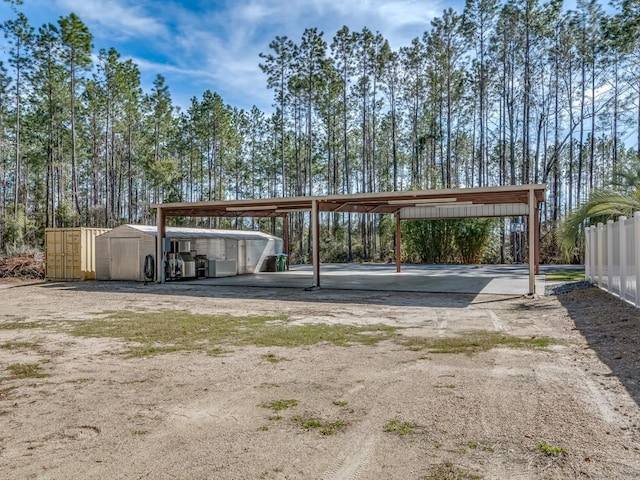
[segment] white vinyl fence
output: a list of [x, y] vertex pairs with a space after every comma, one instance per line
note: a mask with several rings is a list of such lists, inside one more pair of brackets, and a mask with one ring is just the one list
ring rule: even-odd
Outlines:
[[585, 276], [588, 281], [640, 308], [640, 253], [640, 212], [635, 212], [634, 217], [630, 219], [621, 216], [616, 222], [609, 220], [606, 225], [601, 223], [586, 229], [585, 248]]

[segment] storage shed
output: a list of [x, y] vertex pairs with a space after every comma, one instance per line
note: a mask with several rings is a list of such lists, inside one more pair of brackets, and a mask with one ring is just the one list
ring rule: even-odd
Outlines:
[[81, 281], [96, 279], [95, 262], [95, 240], [98, 235], [108, 232], [110, 229], [100, 228], [93, 228], [76, 227], [72, 228], [45, 228], [45, 247], [46, 279], [54, 281]]
[[[239, 274], [257, 273], [263, 269], [268, 259], [283, 252], [283, 239], [260, 232], [253, 231], [167, 227], [165, 243], [165, 279], [227, 276]], [[96, 238], [96, 280], [128, 280], [145, 281], [145, 259], [151, 254], [155, 266], [157, 228], [153, 226], [139, 225], [122, 225]]]

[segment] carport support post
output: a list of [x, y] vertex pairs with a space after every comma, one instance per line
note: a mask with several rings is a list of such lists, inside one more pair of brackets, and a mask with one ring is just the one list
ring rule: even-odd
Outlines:
[[313, 239], [312, 246], [313, 280], [312, 289], [320, 288], [320, 268], [319, 225], [319, 218], [318, 201], [313, 199], [312, 204], [311, 218]]
[[536, 294], [535, 287], [536, 255], [535, 250], [536, 250], [537, 224], [536, 220], [537, 214], [535, 193], [532, 187], [529, 190], [528, 207], [529, 205], [528, 228], [529, 232], [528, 245], [529, 250], [528, 254], [529, 270], [529, 294]]
[[285, 260], [286, 262], [286, 270], [289, 271], [289, 247], [290, 249], [289, 242], [289, 215], [285, 213], [283, 219], [284, 253], [287, 255]]
[[535, 250], [535, 275], [539, 275], [540, 271], [539, 272], [540, 258], [540, 224], [538, 203], [534, 199], [534, 216], [535, 236], [535, 242], [534, 246]]
[[397, 273], [401, 273], [401, 226], [400, 221], [401, 223], [400, 213], [396, 211], [395, 216], [395, 255], [396, 269]]
[[157, 251], [156, 260], [156, 278], [159, 283], [165, 283], [163, 263], [164, 253], [163, 249], [164, 243], [164, 239], [166, 234], [165, 217], [162, 208], [158, 206], [157, 213], [157, 234], [156, 238], [157, 242], [156, 253]]

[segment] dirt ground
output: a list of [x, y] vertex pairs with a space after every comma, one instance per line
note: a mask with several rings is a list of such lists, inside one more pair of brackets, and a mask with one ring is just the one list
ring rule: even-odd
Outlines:
[[[206, 287], [181, 284], [148, 285], [113, 282], [35, 283], [3, 282], [0, 287], [0, 476], [4, 479], [429, 479], [640, 479], [640, 312], [595, 288], [541, 298], [345, 291]], [[415, 351], [389, 340], [375, 345], [335, 346], [329, 343], [294, 348], [246, 346], [217, 357], [188, 351], [131, 358], [122, 339], [73, 337], [59, 327], [93, 318], [101, 312], [128, 310], [157, 311], [170, 309], [207, 313], [287, 315], [293, 324], [309, 322], [362, 325], [382, 323], [400, 328], [401, 336], [443, 337], [476, 330], [496, 331], [524, 338], [547, 336], [559, 342], [545, 349], [496, 348], [472, 355]], [[17, 375], [12, 365], [38, 364], [44, 377]], [[279, 412], [275, 404], [295, 399]], [[314, 428], [318, 423], [335, 429]]]

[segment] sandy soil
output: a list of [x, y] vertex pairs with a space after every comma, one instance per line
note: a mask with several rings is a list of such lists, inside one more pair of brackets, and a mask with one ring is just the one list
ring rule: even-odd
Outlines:
[[[640, 348], [640, 312], [594, 288], [537, 299], [478, 296], [319, 291], [195, 287], [187, 284], [147, 285], [119, 283], [0, 283], [0, 479], [40, 478], [45, 479], [426, 479], [633, 479], [640, 478]], [[390, 340], [374, 346], [337, 347], [326, 343], [302, 348], [237, 347], [223, 357], [183, 352], [139, 358], [125, 356], [126, 345], [118, 339], [71, 337], [55, 326], [95, 317], [97, 311], [176, 309], [207, 313], [258, 314], [287, 314], [292, 321], [358, 324], [381, 323], [402, 327], [402, 335], [446, 336], [473, 329], [500, 331], [521, 337], [550, 336], [563, 342], [544, 350], [498, 348], [471, 356], [411, 351]], [[46, 378], [14, 378], [7, 366], [21, 363], [39, 363]], [[294, 417], [346, 424], [327, 436], [315, 428], [304, 428]], [[262, 405], [284, 399], [297, 399], [297, 406], [275, 413]], [[391, 420], [412, 425], [405, 436], [384, 430]], [[566, 449], [566, 454], [548, 455], [536, 448], [541, 442]], [[47, 327], [24, 329], [15, 322], [48, 321]], [[265, 360], [266, 352], [286, 360], [275, 364]]]

